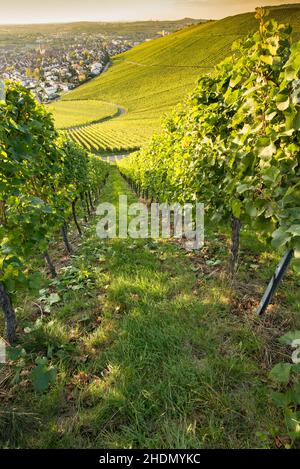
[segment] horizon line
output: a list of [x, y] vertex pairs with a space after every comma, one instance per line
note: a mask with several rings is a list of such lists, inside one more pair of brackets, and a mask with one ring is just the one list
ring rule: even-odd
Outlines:
[[91, 23], [95, 24], [100, 23], [104, 24], [121, 23], [125, 23], [148, 22], [173, 22], [186, 20], [203, 21], [210, 21], [217, 20], [217, 18], [203, 18], [183, 17], [172, 19], [174, 18], [166, 19], [138, 19], [118, 20], [120, 19], [112, 20], [91, 20], [87, 19], [79, 20], [54, 21], [47, 21], [22, 23], [16, 22], [18, 23], [1, 23], [0, 21], [0, 26], [27, 26], [48, 25], [64, 24], [85, 23]]

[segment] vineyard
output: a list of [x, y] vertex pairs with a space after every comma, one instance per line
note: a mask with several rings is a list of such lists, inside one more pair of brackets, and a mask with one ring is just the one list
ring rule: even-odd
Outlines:
[[56, 273], [48, 252], [48, 247], [56, 232], [61, 230], [67, 251], [72, 252], [67, 233], [69, 221], [72, 215], [80, 236], [82, 233], [76, 216], [76, 204], [79, 200], [86, 205], [88, 212], [93, 205], [92, 199], [96, 194], [107, 173], [105, 165], [99, 158], [90, 155], [81, 148], [59, 136], [55, 131], [51, 115], [33, 99], [32, 95], [23, 87], [13, 82], [7, 82], [6, 97], [5, 101], [0, 103], [1, 121], [0, 129], [1, 145], [0, 228], [1, 243], [0, 256], [0, 303], [4, 311], [6, 322], [7, 339], [13, 343], [16, 337], [16, 316], [12, 304], [11, 297], [18, 288], [27, 286], [33, 288], [40, 284], [38, 272], [32, 271], [28, 264], [30, 258], [43, 255], [48, 263], [51, 274], [55, 277]]
[[300, 256], [300, 230], [298, 209], [300, 164], [299, 160], [298, 132], [300, 128], [300, 91], [298, 78], [300, 68], [298, 62], [300, 43], [291, 44], [291, 30], [289, 26], [279, 25], [273, 20], [265, 23], [262, 17], [259, 33], [241, 43], [235, 43], [236, 55], [218, 65], [213, 75], [201, 78], [196, 89], [185, 105], [166, 118], [161, 135], [155, 136], [145, 149], [122, 161], [119, 166], [122, 172], [152, 199], [164, 202], [204, 201], [216, 221], [234, 219], [241, 223], [254, 226], [267, 236], [272, 236], [274, 247], [280, 248], [292, 245], [297, 260]]
[[118, 115], [118, 109], [115, 105], [92, 100], [88, 101], [80, 100], [75, 102], [70, 102], [60, 101], [47, 106], [48, 111], [53, 115], [56, 127], [59, 129], [67, 129], [72, 127], [76, 127], [100, 121], [114, 117]]
[[[212, 223], [224, 225], [232, 221], [230, 273], [234, 276], [238, 261], [241, 227], [254, 231], [259, 238], [270, 243], [273, 249], [282, 253], [287, 249], [292, 249], [294, 255], [293, 268], [296, 274], [300, 274], [300, 194], [299, 190], [300, 160], [299, 132], [300, 128], [300, 42], [291, 45], [291, 27], [266, 19], [267, 11], [258, 8], [256, 17], [260, 20], [259, 32], [236, 44], [236, 55], [218, 65], [213, 75], [202, 77], [195, 91], [185, 105], [166, 118], [161, 135], [154, 137], [148, 146], [136, 154], [117, 162], [121, 172], [140, 195], [153, 201], [173, 203], [200, 201], [205, 204], [207, 216]], [[284, 408], [287, 424], [292, 438], [299, 438], [299, 365], [279, 362], [273, 369], [271, 375], [274, 381], [291, 385], [287, 393], [274, 398]], [[284, 337], [284, 343], [291, 345], [292, 341], [300, 338], [299, 329]]]
[[[255, 18], [248, 14], [192, 27], [140, 46], [114, 59], [114, 65], [102, 76], [82, 86], [51, 107], [40, 105], [23, 85], [6, 80], [4, 100], [0, 101], [0, 305], [4, 313], [0, 320], [0, 348], [4, 343], [6, 360], [0, 359], [0, 449], [60, 449], [64, 448], [163, 449], [299, 449], [300, 405], [299, 364], [290, 357], [299, 356], [299, 332], [300, 214], [300, 44], [300, 7], [273, 8], [271, 19], [265, 9], [257, 8]], [[203, 202], [205, 207], [205, 245], [194, 252], [184, 250], [184, 239], [114, 237], [101, 240], [97, 234], [100, 202], [117, 213], [116, 228], [120, 232], [122, 196], [126, 195], [132, 209], [138, 201], [149, 207], [150, 202], [169, 203]], [[256, 312], [268, 281], [285, 250], [291, 250], [294, 258], [279, 290], [262, 318]], [[114, 153], [114, 165], [102, 161], [107, 152]], [[160, 118], [172, 107], [172, 112], [165, 116], [159, 129]], [[232, 56], [226, 57], [235, 38]], [[187, 90], [191, 95], [179, 104]], [[123, 150], [135, 151], [123, 158]], [[294, 31], [285, 22], [292, 20]]]
[[[154, 133], [159, 131], [162, 117], [185, 99], [186, 95], [193, 90], [199, 76], [204, 75], [212, 71], [214, 66], [231, 54], [232, 43], [244, 35], [255, 30], [256, 26], [253, 14], [249, 13], [214, 22], [210, 22], [192, 26], [158, 39], [143, 44], [131, 50], [112, 59], [112, 65], [109, 70], [97, 78], [64, 96], [62, 101], [74, 101], [76, 107], [76, 100], [99, 100], [116, 104], [125, 109], [126, 113], [118, 118], [98, 125], [95, 129], [91, 128], [93, 134], [97, 133], [97, 143], [89, 135], [86, 130], [82, 130], [81, 135], [73, 137], [83, 139], [85, 148], [99, 148], [99, 151], [113, 151], [120, 149], [127, 151], [137, 147], [141, 147]], [[299, 5], [293, 5], [272, 10], [272, 17], [284, 23], [291, 23], [294, 31], [293, 39], [298, 39], [300, 32], [300, 10]], [[119, 137], [119, 131], [125, 135], [125, 141]], [[109, 134], [107, 143], [104, 138], [104, 134]], [[112, 139], [111, 134], [116, 132], [116, 139]], [[59, 119], [59, 108], [56, 118]], [[61, 121], [65, 119], [62, 114]]]
[[125, 122], [118, 118], [116, 121], [93, 125], [66, 131], [68, 136], [74, 141], [86, 149], [97, 153], [110, 152], [134, 151], [147, 142], [153, 133], [154, 127], [150, 122], [145, 129], [145, 121], [138, 121]]

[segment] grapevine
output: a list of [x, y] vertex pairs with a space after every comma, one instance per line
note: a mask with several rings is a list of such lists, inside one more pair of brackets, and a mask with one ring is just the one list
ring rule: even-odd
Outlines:
[[292, 248], [295, 255], [294, 268], [299, 271], [300, 245], [300, 199], [299, 195], [300, 157], [299, 131], [300, 127], [300, 64], [299, 60], [300, 43], [291, 45], [291, 28], [266, 19], [267, 11], [258, 8], [256, 15], [260, 22], [259, 31], [242, 42], [235, 44], [233, 57], [227, 59], [216, 68], [212, 76], [202, 77], [194, 93], [184, 106], [179, 108], [165, 120], [162, 134], [154, 137], [148, 147], [118, 163], [122, 173], [152, 198], [164, 202], [187, 202], [197, 200], [204, 203], [210, 218], [215, 221], [233, 221], [233, 241], [231, 270], [235, 268], [240, 224], [251, 226], [263, 235], [271, 238], [275, 249]]
[[19, 84], [7, 81], [5, 101], [0, 101], [0, 151], [1, 159], [0, 182], [0, 304], [5, 314], [7, 329], [7, 337], [10, 342], [15, 341], [16, 319], [11, 299], [19, 288], [34, 287], [38, 276], [30, 270], [30, 258], [43, 254], [53, 275], [57, 274], [48, 252], [48, 246], [55, 233], [61, 229], [68, 253], [72, 251], [67, 234], [67, 227], [71, 214], [81, 235], [81, 231], [76, 214], [76, 203], [79, 198], [85, 198], [88, 204], [88, 209], [93, 206], [92, 200], [104, 179], [107, 172], [105, 163], [56, 132], [51, 114], [37, 102], [29, 91]]

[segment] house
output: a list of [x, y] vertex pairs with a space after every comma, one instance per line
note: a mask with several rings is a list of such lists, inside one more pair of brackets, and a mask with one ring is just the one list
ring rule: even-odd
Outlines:
[[51, 86], [53, 87], [49, 87], [45, 88], [45, 91], [48, 97], [48, 99], [53, 99], [56, 95], [58, 90], [57, 86]]
[[91, 67], [91, 74], [94, 76], [99, 75], [101, 73], [103, 66], [100, 62], [95, 62], [97, 63], [93, 63]]

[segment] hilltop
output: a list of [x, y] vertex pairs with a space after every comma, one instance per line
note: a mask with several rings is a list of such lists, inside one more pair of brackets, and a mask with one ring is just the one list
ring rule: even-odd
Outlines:
[[[184, 99], [194, 87], [197, 80], [200, 76], [211, 72], [214, 66], [230, 54], [232, 43], [247, 34], [254, 32], [257, 28], [257, 23], [252, 12], [229, 17], [218, 21], [212, 21], [202, 24], [192, 25], [172, 34], [144, 43], [127, 52], [114, 57], [109, 70], [98, 78], [65, 95], [64, 100], [98, 100], [103, 102], [118, 105], [125, 109], [125, 114], [120, 117], [77, 130], [76, 139], [97, 151], [130, 149], [140, 146], [149, 139], [153, 132], [158, 131], [161, 117]], [[293, 26], [295, 40], [300, 39], [300, 5], [283, 6], [271, 9], [270, 16], [280, 22], [289, 23]]]

